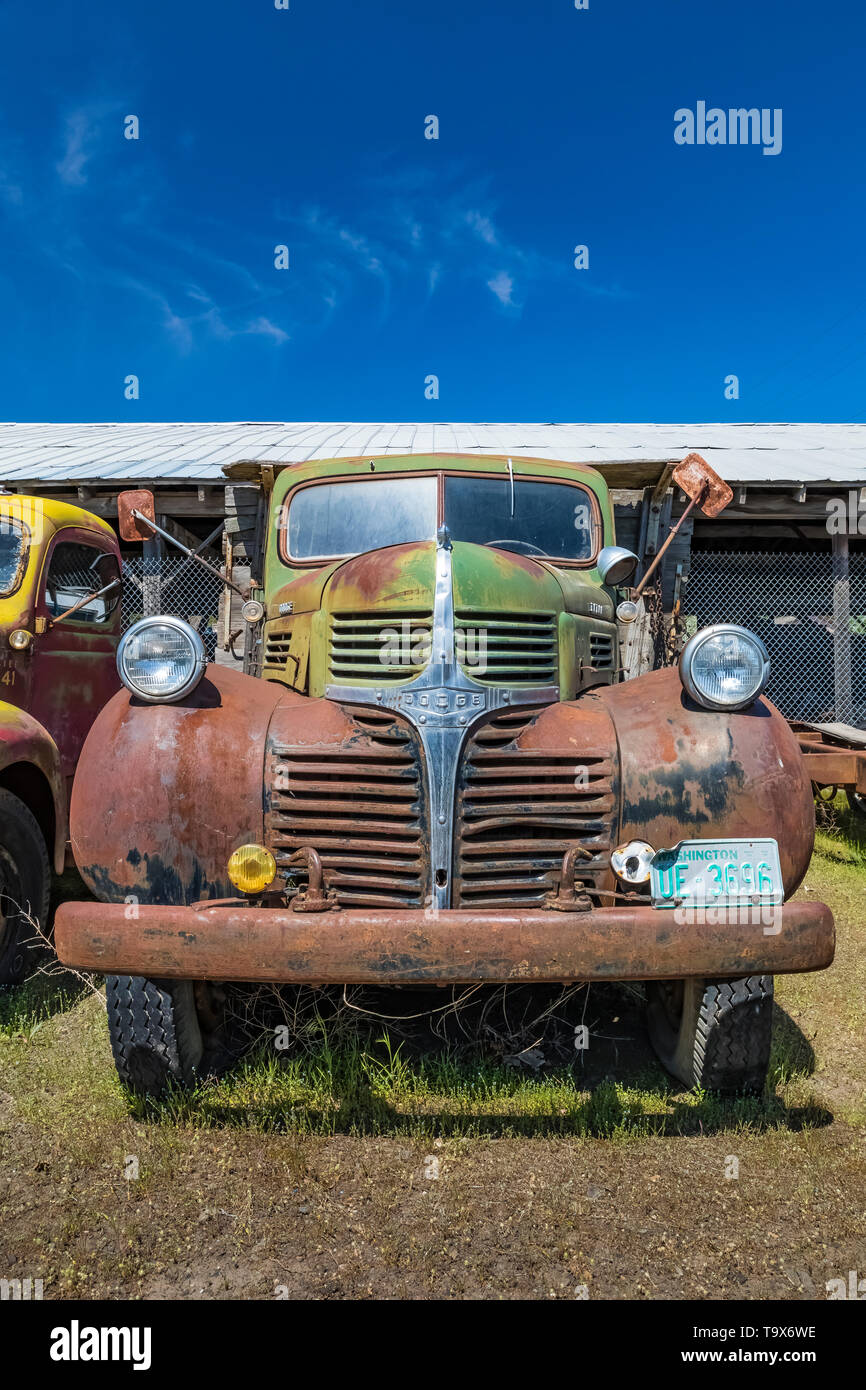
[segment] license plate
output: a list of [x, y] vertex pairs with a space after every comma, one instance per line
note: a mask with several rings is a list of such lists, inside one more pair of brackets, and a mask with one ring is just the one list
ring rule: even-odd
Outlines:
[[746, 904], [778, 904], [783, 902], [784, 894], [777, 843], [773, 838], [748, 840], [735, 839], [683, 840], [673, 849], [657, 851], [650, 865], [652, 903], [658, 907], [676, 907], [684, 903], [732, 906]]

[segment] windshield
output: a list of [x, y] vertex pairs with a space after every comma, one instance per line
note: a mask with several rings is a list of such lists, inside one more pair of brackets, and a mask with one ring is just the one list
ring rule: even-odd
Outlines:
[[380, 478], [322, 484], [302, 489], [292, 498], [288, 521], [288, 550], [291, 557], [298, 559], [326, 558], [351, 555], [408, 542], [433, 539], [436, 531], [437, 497], [437, 479], [433, 477], [396, 478]]
[[567, 484], [530, 481], [500, 477], [446, 476], [445, 481], [445, 518], [454, 539], [472, 542], [545, 558], [589, 561], [593, 554], [592, 512], [590, 496], [584, 489]]
[[25, 529], [21, 523], [9, 517], [0, 517], [0, 596], [5, 596], [13, 592], [19, 582], [23, 568], [22, 562], [26, 551], [27, 539]]
[[[440, 518], [438, 479], [434, 476], [399, 478], [380, 477], [354, 481], [346, 479], [303, 488], [295, 494], [281, 522], [289, 561], [332, 558], [358, 554], [403, 543], [434, 539]], [[444, 519], [454, 540], [492, 546], [542, 558], [576, 561], [590, 561], [595, 549], [591, 495], [584, 488], [569, 484], [511, 478], [504, 476], [444, 476]]]

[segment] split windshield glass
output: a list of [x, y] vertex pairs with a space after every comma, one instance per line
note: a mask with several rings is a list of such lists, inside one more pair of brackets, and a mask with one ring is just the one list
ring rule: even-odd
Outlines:
[[[592, 500], [585, 489], [570, 484], [514, 479], [507, 475], [486, 477], [451, 475], [444, 477], [444, 517], [453, 540], [491, 546], [541, 558], [587, 561], [594, 553]], [[336, 558], [409, 542], [435, 539], [438, 521], [438, 479], [434, 476], [399, 478], [380, 477], [354, 481], [344, 480], [302, 488], [291, 500], [287, 522], [287, 559], [302, 560]]]

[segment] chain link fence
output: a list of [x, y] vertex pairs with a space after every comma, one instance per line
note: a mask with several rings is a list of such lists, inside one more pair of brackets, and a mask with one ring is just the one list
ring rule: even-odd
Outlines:
[[153, 560], [140, 554], [123, 557], [122, 626], [124, 630], [145, 614], [164, 614], [184, 618], [199, 632], [204, 642], [208, 661], [215, 661], [220, 597], [223, 587], [220, 580], [183, 555], [172, 555]]
[[866, 729], [866, 552], [851, 552], [847, 575], [829, 552], [791, 553], [724, 552], [693, 550], [689, 578], [682, 598], [688, 631], [721, 622], [737, 623], [759, 634], [769, 651], [772, 667], [767, 693], [787, 719], [814, 723], [839, 722]]

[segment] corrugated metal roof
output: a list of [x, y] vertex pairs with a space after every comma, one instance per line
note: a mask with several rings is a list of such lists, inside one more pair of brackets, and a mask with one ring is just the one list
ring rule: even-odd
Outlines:
[[147, 478], [172, 482], [221, 480], [222, 465], [244, 459], [289, 463], [314, 458], [432, 452], [477, 452], [517, 456], [524, 454], [598, 466], [651, 464], [677, 460], [693, 449], [702, 453], [730, 483], [770, 482], [866, 484], [866, 424], [563, 424], [239, 422], [233, 423], [188, 423], [0, 424], [0, 481], [9, 484], [82, 482], [97, 479], [124, 481]]

